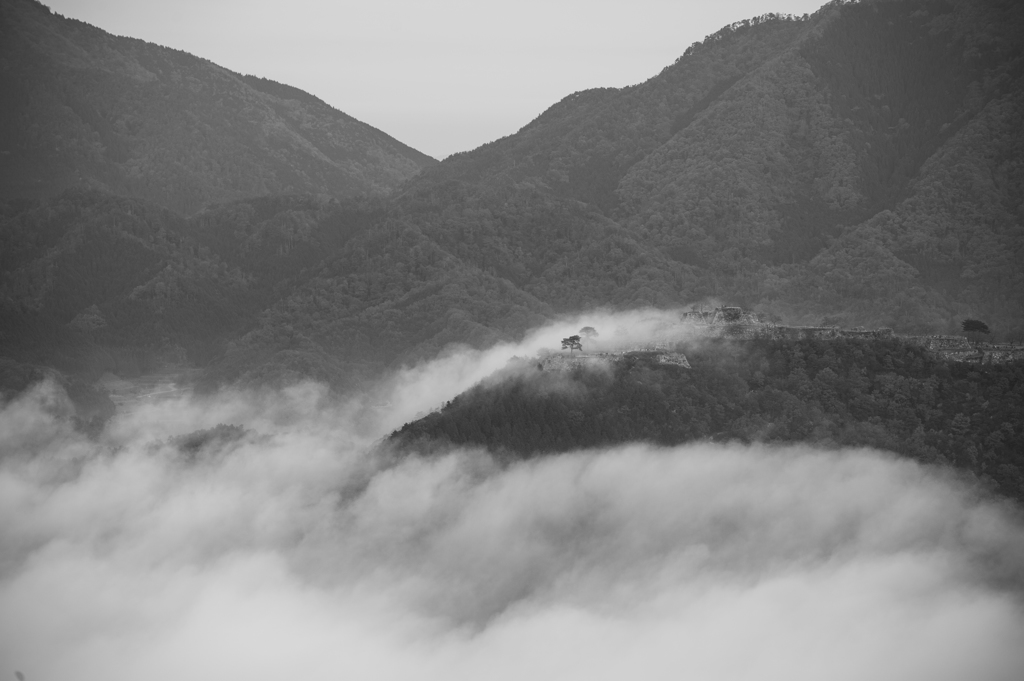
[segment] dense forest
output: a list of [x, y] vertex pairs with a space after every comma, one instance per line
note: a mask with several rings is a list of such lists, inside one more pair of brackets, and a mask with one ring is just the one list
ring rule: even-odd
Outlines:
[[[984, 319], [994, 340], [1024, 340], [1024, 39], [1024, 5], [1004, 1], [903, 0], [829, 4], [809, 17], [767, 15], [722, 28], [643, 84], [572, 93], [516, 133], [437, 164], [416, 161], [386, 182], [391, 194], [358, 196], [282, 175], [272, 183], [231, 180], [230, 163], [262, 173], [268, 167], [245, 155], [274, 150], [272, 161], [312, 179], [316, 173], [267, 136], [237, 139], [247, 150], [232, 160], [178, 159], [169, 167], [202, 171], [187, 181], [164, 176], [161, 164], [133, 161], [135, 149], [159, 150], [156, 138], [210, 155], [250, 124], [215, 116], [213, 108], [236, 102], [269, 117], [252, 125], [291, 130], [322, 150], [312, 129], [290, 127], [288, 116], [323, 111], [321, 131], [364, 129], [305, 92], [256, 77], [239, 76], [180, 52], [117, 37], [51, 13], [29, 0], [4, 2], [0, 30], [40, 39], [2, 41], [13, 98], [4, 98], [0, 139], [13, 150], [0, 158], [4, 173], [30, 178], [24, 155], [10, 146], [56, 134], [107, 170], [55, 186], [0, 206], [0, 354], [18, 363], [51, 366], [87, 377], [109, 370], [126, 376], [165, 356], [202, 368], [204, 385], [286, 382], [309, 377], [342, 387], [433, 355], [454, 343], [480, 347], [512, 339], [562, 313], [595, 308], [679, 307], [702, 301], [736, 304], [784, 323], [892, 327], [899, 333], [958, 333], [963, 318]], [[146, 106], [151, 89], [158, 100], [180, 97], [212, 141], [208, 144], [162, 114], [139, 113], [140, 127], [127, 127], [128, 95]], [[96, 117], [54, 120], [30, 135], [20, 132], [24, 122], [95, 109]], [[121, 147], [138, 174], [126, 184], [107, 163]], [[143, 185], [184, 191], [201, 185], [204, 193], [173, 200], [150, 193]], [[334, 137], [333, 160], [359, 156], [349, 138]], [[69, 64], [67, 44], [77, 45], [83, 63]], [[58, 98], [96, 96], [93, 108]]]
[[[368, 676], [489, 679], [516, 657], [530, 678], [706, 678], [862, 679], [1021, 679], [1024, 602], [1024, 3], [1019, 0], [832, 0], [808, 16], [767, 14], [724, 26], [638, 85], [571, 92], [510, 135], [438, 162], [299, 89], [60, 16], [36, 0], [0, 0], [0, 632], [6, 678], [150, 678], [239, 668], [227, 678]], [[274, 11], [322, 23], [306, 40], [398, 40], [457, 59], [481, 37], [441, 44], [410, 16], [357, 13], [265, 4], [249, 18], [206, 13], [215, 31], [261, 30], [273, 50], [295, 44], [275, 36]]]
[[396, 431], [389, 440], [398, 447], [422, 450], [451, 445], [481, 445], [507, 460], [639, 440], [670, 446], [698, 440], [783, 443], [806, 442], [828, 447], [873, 447], [897, 453], [925, 463], [955, 466], [1009, 497], [1024, 500], [1024, 363], [981, 366], [947, 362], [902, 341], [782, 341], [714, 342], [686, 351], [691, 369], [658, 362], [653, 352], [622, 355], [609, 369], [578, 367], [570, 371], [543, 371], [533, 362], [518, 360], [499, 374], [453, 399], [441, 409]]
[[296, 88], [261, 78], [234, 73], [193, 55], [130, 38], [114, 36], [82, 22], [57, 15], [35, 0], [3, 0], [0, 4], [0, 134], [0, 199], [51, 196], [67, 187], [90, 187], [150, 201], [188, 215], [215, 201], [287, 192], [305, 192], [337, 197], [386, 193], [434, 160]]

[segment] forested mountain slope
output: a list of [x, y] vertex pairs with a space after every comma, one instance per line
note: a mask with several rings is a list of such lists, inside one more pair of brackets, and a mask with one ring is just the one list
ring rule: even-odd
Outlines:
[[[182, 347], [191, 362], [206, 366], [209, 381], [283, 380], [307, 375], [336, 383], [436, 353], [451, 342], [481, 346], [512, 337], [556, 314], [594, 307], [678, 306], [712, 298], [796, 323], [890, 326], [905, 333], [953, 332], [966, 316], [985, 320], [997, 339], [1024, 338], [1024, 5], [999, 1], [893, 0], [829, 5], [808, 18], [766, 16], [723, 28], [644, 84], [572, 94], [515, 134], [432, 165], [385, 198], [319, 198], [283, 195], [218, 203], [181, 220], [136, 201], [131, 221], [115, 195], [82, 192], [5, 207], [0, 228], [13, 244], [33, 233], [67, 235], [3, 262], [0, 304], [7, 328], [4, 352], [20, 358], [43, 352], [29, 339], [69, 333], [67, 358], [92, 346]], [[76, 209], [88, 213], [97, 232], [116, 233], [125, 262], [109, 282], [78, 233]], [[131, 232], [139, 215], [152, 216], [143, 234], [175, 234], [173, 245]], [[88, 269], [89, 284], [65, 296], [57, 283]], [[244, 101], [288, 94], [285, 86], [262, 84], [268, 93], [244, 90]], [[85, 323], [94, 305], [107, 324], [92, 329]], [[246, 83], [219, 70], [223, 82]], [[295, 159], [287, 145], [275, 158]], [[210, 186], [235, 180], [218, 174]], [[105, 34], [73, 22], [85, 34]], [[288, 106], [313, 106], [301, 98]]]
[[552, 313], [550, 307], [501, 278], [473, 266], [411, 228], [391, 221], [388, 202], [373, 198], [337, 200], [285, 195], [218, 204], [188, 219], [146, 202], [93, 191], [68, 190], [54, 199], [8, 203], [0, 216], [0, 354], [29, 364], [52, 365], [65, 372], [95, 378], [107, 370], [119, 375], [135, 375], [172, 356], [181, 364], [207, 367], [209, 382], [283, 382], [311, 377], [341, 386], [351, 379], [370, 376], [393, 362], [434, 355], [449, 343], [492, 344], [540, 323]]
[[952, 465], [985, 480], [1008, 497], [1024, 502], [1024, 427], [1019, 416], [1024, 409], [1024, 365], [1019, 363], [981, 367], [952, 363], [928, 354], [924, 349], [895, 340], [781, 341], [762, 340], [736, 343], [723, 342], [686, 349], [691, 369], [659, 362], [653, 352], [621, 355], [607, 370], [579, 367], [569, 371], [544, 371], [525, 359], [457, 397], [440, 410], [406, 425], [390, 437], [392, 445], [427, 452], [431, 447], [484, 446], [506, 460], [641, 440], [668, 446], [700, 440], [784, 443], [803, 442], [829, 447], [875, 447], [934, 464]]
[[[556, 105], [517, 134], [449, 160], [412, 181], [420, 203], [451, 204], [451, 196], [467, 191], [484, 215], [475, 230], [485, 233], [493, 221], [511, 251], [534, 238], [510, 234], [508, 196], [533, 195], [532, 204], [577, 199], [624, 228], [639, 244], [668, 258], [666, 263], [647, 255], [638, 275], [617, 275], [618, 250], [589, 237], [537, 274], [570, 305], [594, 301], [663, 304], [712, 296], [774, 313], [794, 322], [816, 322], [826, 315], [846, 324], [889, 325], [908, 331], [947, 331], [966, 314], [989, 318], [1005, 333], [1024, 332], [1024, 277], [1018, 264], [1024, 255], [1022, 68], [1024, 13], [1019, 3], [904, 0], [827, 6], [806, 20], [768, 16], [722, 29], [651, 80], [631, 88], [579, 92]], [[592, 284], [590, 272], [601, 278], [614, 271], [615, 299]], [[449, 232], [451, 210], [439, 220], [438, 231]]]
[[[770, 16], [726, 28], [693, 48], [659, 75], [636, 87], [578, 93], [563, 100], [514, 135], [446, 160], [409, 181], [356, 257], [345, 255], [341, 269], [325, 270], [272, 312], [298, 329], [314, 314], [313, 298], [322, 305], [354, 295], [366, 311], [348, 329], [387, 336], [386, 314], [404, 321], [403, 338], [422, 339], [426, 334], [395, 306], [395, 300], [422, 288], [419, 259], [407, 240], [413, 237], [453, 257], [477, 277], [493, 277], [558, 312], [595, 307], [673, 306], [713, 297], [798, 323], [891, 326], [906, 333], [953, 332], [965, 316], [984, 318], [1000, 338], [1024, 337], [1024, 136], [1024, 9], [1018, 3], [905, 0], [827, 6], [804, 20]], [[493, 293], [485, 287], [465, 293], [457, 287], [438, 288], [436, 309], [447, 309], [446, 296], [488, 300]], [[493, 328], [495, 315], [471, 311], [470, 318]]]
[[1020, 158], [1024, 157], [1022, 89], [1022, 12], [1018, 4], [910, 2], [849, 4], [766, 67], [737, 83], [702, 117], [629, 171], [618, 192], [632, 206], [627, 223], [680, 255], [682, 262], [701, 263], [720, 278], [709, 291], [771, 304], [780, 313], [811, 315], [836, 314], [845, 321], [889, 324], [907, 330], [948, 330], [957, 314], [969, 311], [999, 320], [1000, 326], [1021, 329], [1024, 280], [1018, 265], [1024, 244]]
[[34, 0], [2, 0], [0, 8], [0, 198], [51, 196], [67, 187], [89, 187], [149, 200], [187, 215], [211, 202], [284, 192], [306, 192], [338, 197], [366, 193], [384, 193], [435, 161], [300, 90], [260, 78], [240, 75], [192, 55], [135, 39], [114, 36], [82, 22], [59, 16]]
[[220, 261], [188, 236], [185, 219], [170, 210], [137, 200], [115, 197], [95, 191], [69, 191], [52, 200], [10, 205], [0, 221], [0, 354], [35, 364], [52, 365], [64, 371], [94, 375], [107, 371], [128, 375], [139, 372], [138, 358], [178, 346], [188, 347], [197, 362], [202, 360], [209, 341], [242, 332], [252, 311], [250, 284], [243, 272]]

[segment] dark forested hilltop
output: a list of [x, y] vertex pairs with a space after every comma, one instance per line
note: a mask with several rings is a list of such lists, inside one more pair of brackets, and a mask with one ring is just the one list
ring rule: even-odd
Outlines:
[[187, 215], [214, 201], [285, 192], [307, 192], [339, 197], [365, 193], [384, 193], [434, 161], [376, 129], [338, 111], [301, 90], [253, 76], [243, 76], [186, 53], [134, 39], [114, 36], [87, 24], [55, 14], [35, 0], [1, 0], [0, 15], [0, 198], [51, 196], [67, 187], [88, 187], [148, 200]]
[[481, 445], [500, 456], [516, 458], [635, 441], [672, 445], [707, 439], [779, 443], [808, 442], [826, 446], [871, 446], [927, 462], [953, 465], [988, 481], [1007, 496], [1024, 500], [1024, 362], [982, 366], [947, 362], [916, 346], [895, 340], [776, 341], [716, 342], [687, 351], [690, 368], [659, 362], [654, 352], [622, 355], [606, 370], [579, 367], [570, 371], [542, 370], [530, 361], [509, 369], [505, 380], [491, 379], [458, 396], [439, 411], [406, 425], [389, 438], [394, 445], [429, 451], [431, 445]]
[[[557, 243], [574, 233], [571, 225], [533, 225], [527, 207], [580, 201], [595, 213], [587, 225], [613, 221], [639, 247], [627, 250], [584, 227], [573, 245], [544, 251], [532, 285], [552, 292], [569, 307], [603, 302], [666, 305], [710, 296], [772, 313], [797, 323], [813, 323], [827, 316], [846, 324], [885, 325], [912, 332], [947, 331], [966, 313], [996, 319], [1003, 330], [1024, 333], [1024, 195], [1024, 7], [1014, 2], [891, 1], [831, 4], [808, 18], [768, 16], [724, 28], [647, 82], [629, 88], [580, 92], [566, 98], [514, 135], [450, 159], [412, 180], [405, 206], [438, 211], [437, 230], [446, 234], [470, 205], [476, 217], [470, 233], [526, 252], [539, 236]], [[493, 245], [477, 261], [505, 265]], [[614, 292], [603, 290], [593, 280], [615, 281]]]
[[[71, 158], [89, 158], [103, 190], [8, 203], [0, 214], [0, 235], [16, 247], [3, 261], [0, 302], [3, 354], [44, 362], [58, 337], [66, 366], [103, 348], [180, 349], [190, 362], [204, 367], [210, 383], [318, 378], [335, 384], [433, 355], [452, 342], [481, 346], [513, 338], [560, 313], [589, 309], [672, 308], [713, 298], [792, 324], [891, 327], [899, 333], [955, 333], [964, 318], [983, 319], [997, 341], [1024, 337], [1024, 4], [998, 1], [870, 0], [828, 5], [802, 18], [769, 15], [725, 27], [639, 86], [575, 92], [514, 134], [426, 168], [384, 198], [328, 198], [304, 182], [316, 175], [297, 148], [261, 133], [246, 154], [269, 154], [272, 166], [210, 164], [188, 219], [163, 215], [151, 201], [117, 196], [142, 185], [119, 184], [117, 167], [151, 167], [139, 160], [110, 161], [129, 127], [102, 133], [112, 109], [95, 104], [95, 127], [67, 127]], [[82, 81], [66, 93], [103, 98], [111, 77], [137, 83], [126, 91], [199, 97], [169, 130], [209, 131], [219, 145], [248, 130], [290, 130], [317, 145], [316, 131], [269, 124], [299, 107], [321, 107], [317, 98], [284, 85], [227, 72], [182, 53], [110, 36], [78, 22], [56, 18], [27, 0], [4, 2], [5, 30], [14, 17], [40, 30], [55, 26], [107, 47], [88, 67], [76, 64], [94, 51], [55, 52], [61, 59], [32, 60], [39, 50], [21, 38], [0, 47], [51, 75], [75, 72]], [[203, 106], [207, 72], [225, 99], [272, 118], [243, 120], [214, 136], [218, 119]], [[290, 192], [200, 205], [218, 192], [231, 196], [264, 167]], [[39, 103], [40, 120], [94, 110], [25, 96], [17, 101]], [[116, 241], [117, 267], [107, 269], [90, 230]], [[321, 131], [363, 129], [337, 111]], [[190, 180], [153, 184], [153, 191], [194, 187]], [[6, 129], [19, 120], [4, 98]]]
[[300, 195], [283, 195], [215, 205], [188, 219], [149, 203], [93, 191], [68, 190], [52, 200], [8, 203], [0, 215], [0, 355], [94, 379], [107, 371], [123, 376], [138, 375], [173, 355], [178, 364], [205, 367], [208, 385], [233, 382], [276, 383], [312, 378], [340, 387], [352, 379], [371, 377], [393, 362], [433, 356], [449, 343], [492, 344], [543, 322], [552, 312], [548, 306], [499, 277], [474, 267], [414, 229], [393, 220], [387, 200], [366, 197], [339, 201]]

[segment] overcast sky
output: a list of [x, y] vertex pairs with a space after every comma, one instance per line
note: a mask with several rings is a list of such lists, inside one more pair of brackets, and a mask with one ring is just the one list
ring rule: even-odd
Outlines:
[[189, 52], [239, 72], [270, 78], [306, 90], [339, 109], [438, 159], [513, 133], [562, 97], [583, 88], [632, 85], [650, 78], [672, 62], [692, 43], [730, 23], [770, 12], [801, 14], [814, 12], [824, 0], [629, 0], [528, 0], [497, 2], [482, 0], [292, 0], [286, 3], [263, 0], [44, 0], [55, 12], [88, 22], [116, 35], [127, 35]]

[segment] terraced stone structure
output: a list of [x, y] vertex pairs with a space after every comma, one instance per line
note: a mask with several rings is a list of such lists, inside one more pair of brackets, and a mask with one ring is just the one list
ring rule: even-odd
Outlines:
[[[970, 343], [965, 336], [941, 335], [918, 336], [897, 334], [890, 328], [865, 329], [834, 326], [791, 326], [774, 324], [754, 313], [735, 306], [707, 309], [694, 309], [681, 313], [677, 323], [663, 324], [653, 331], [649, 342], [622, 348], [614, 353], [578, 355], [574, 358], [580, 366], [598, 357], [609, 359], [631, 352], [643, 352], [682, 357], [681, 365], [689, 366], [684, 355], [678, 351], [689, 342], [699, 339], [753, 340], [757, 339], [784, 340], [815, 340], [830, 341], [842, 339], [862, 340], [866, 341], [896, 339], [921, 346], [930, 352], [947, 360], [973, 363], [996, 364], [1024, 359], [1024, 346], [997, 344]], [[543, 368], [555, 368], [556, 361], [549, 358]]]

